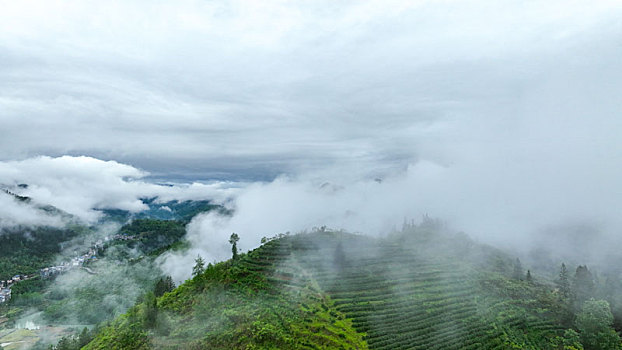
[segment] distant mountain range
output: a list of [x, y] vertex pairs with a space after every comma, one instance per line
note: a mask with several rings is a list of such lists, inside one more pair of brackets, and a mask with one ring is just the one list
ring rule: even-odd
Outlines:
[[226, 209], [220, 205], [214, 204], [208, 200], [203, 200], [195, 201], [191, 200], [181, 201], [174, 200], [166, 202], [158, 202], [156, 197], [151, 198], [143, 198], [141, 199], [149, 208], [143, 211], [135, 213], [126, 210], [116, 209], [99, 209], [104, 215], [101, 221], [111, 220], [121, 222], [125, 222], [131, 219], [147, 219], [170, 220], [176, 220], [184, 222], [188, 222], [196, 215], [200, 213], [214, 210], [218, 210], [222, 213], [229, 213]]
[[[217, 210], [221, 213], [226, 214], [231, 213], [221, 205], [214, 204], [209, 200], [187, 200], [183, 201], [173, 200], [165, 202], [158, 201], [158, 197], [152, 197], [139, 199], [148, 206], [148, 209], [138, 212], [132, 212], [127, 210], [110, 208], [103, 209], [93, 208], [95, 210], [99, 211], [105, 215], [98, 222], [112, 221], [123, 223], [133, 219], [179, 220], [177, 221], [188, 222], [198, 213]], [[37, 203], [36, 198], [20, 195], [8, 189], [5, 185], [2, 191], [11, 196], [20, 202], [42, 211], [49, 215], [57, 215], [70, 222], [77, 223], [78, 219], [74, 216], [52, 205], [43, 204]], [[27, 188], [28, 184], [21, 184], [16, 187], [23, 188]]]

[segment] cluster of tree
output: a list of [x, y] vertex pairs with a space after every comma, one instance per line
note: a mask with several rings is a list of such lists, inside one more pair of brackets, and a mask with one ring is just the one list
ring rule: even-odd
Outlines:
[[159, 297], [165, 294], [165, 293], [173, 291], [175, 288], [175, 284], [173, 281], [171, 276], [167, 276], [159, 279], [156, 283], [154, 287], [154, 296]]
[[530, 283], [533, 282], [533, 278], [530, 270], [528, 270], [525, 274], [523, 269], [522, 264], [519, 258], [516, 258], [516, 259], [513, 266], [512, 278], [516, 280], [524, 280]]
[[195, 260], [195, 265], [193, 266], [192, 275], [193, 277], [202, 274], [205, 270], [205, 262], [203, 258], [202, 258], [199, 254]]
[[[179, 202], [177, 200], [162, 204], [169, 207], [174, 215], [174, 218], [184, 223], [189, 223], [194, 216], [201, 213], [212, 211], [217, 211], [221, 215], [231, 215], [231, 211], [220, 205], [212, 204], [209, 200], [193, 201], [188, 200], [188, 201]], [[161, 213], [163, 212], [159, 206], [157, 212]]]
[[604, 300], [599, 300], [591, 299], [585, 301], [581, 309], [577, 314], [575, 320], [575, 329], [567, 329], [564, 333], [562, 337], [557, 337], [553, 342], [555, 349], [566, 350], [617, 350], [622, 349], [622, 345], [620, 337], [616, 331], [612, 328], [613, 320], [613, 316], [608, 302]]
[[59, 342], [55, 345], [46, 345], [42, 342], [38, 342], [31, 350], [80, 350], [85, 346], [93, 339], [97, 332], [96, 330], [90, 330], [85, 327], [79, 334], [72, 336], [65, 336], [61, 338]]
[[[562, 262], [558, 278], [555, 282], [557, 286], [557, 291], [561, 299], [573, 307], [574, 311], [579, 311], [585, 301], [591, 298], [597, 297], [595, 279], [586, 265], [579, 265], [576, 269], [574, 277], [571, 277], [565, 263]], [[533, 282], [533, 278], [530, 271], [524, 272], [520, 259], [516, 258], [513, 265], [512, 278], [516, 280]]]
[[[171, 277], [172, 276], [166, 276], [159, 279], [153, 284], [153, 288], [140, 297], [139, 300], [142, 300], [141, 306], [142, 326], [146, 329], [152, 329], [157, 327], [162, 318], [158, 316], [157, 298], [162, 296], [166, 293], [174, 290], [176, 286]], [[80, 349], [90, 342], [100, 330], [89, 330], [85, 328], [82, 332], [73, 336], [64, 337], [59, 341], [57, 345], [53, 345], [47, 346], [43, 344], [38, 344], [34, 349], [59, 350], [67, 350]], [[111, 317], [106, 317], [108, 318], [95, 320], [100, 326], [104, 325], [104, 322], [110, 320]], [[99, 300], [94, 300], [94, 305], [99, 305]]]
[[100, 266], [96, 267], [98, 274], [92, 275], [78, 269], [72, 272], [74, 278], [65, 279], [60, 283], [53, 283], [43, 294], [44, 300], [38, 308], [43, 311], [42, 315], [47, 324], [75, 324], [76, 320], [80, 324], [96, 324], [108, 321], [121, 314], [134, 304], [138, 298], [147, 291], [153, 291], [161, 273], [159, 267], [148, 259], [132, 264], [108, 264], [100, 260]]
[[56, 255], [61, 252], [62, 243], [67, 241], [88, 230], [86, 227], [70, 226], [65, 229], [61, 229], [48, 227], [21, 227], [10, 229], [5, 229], [0, 232], [0, 280], [5, 280], [10, 278], [17, 274], [24, 275], [39, 274], [39, 269], [52, 263]]
[[126, 210], [116, 209], [105, 209], [101, 210], [105, 215], [105, 220], [114, 221], [121, 223], [125, 223], [129, 220], [144, 219], [167, 220], [176, 220], [186, 224], [190, 222], [193, 217], [200, 213], [212, 211], [217, 211], [222, 215], [230, 215], [231, 211], [220, 205], [213, 204], [208, 200], [202, 200], [198, 201], [192, 200], [182, 201], [182, 202], [175, 200], [163, 203], [157, 201], [157, 197], [151, 198], [143, 198], [142, 201], [144, 204], [148, 205], [149, 209], [136, 213], [132, 213]]
[[581, 311], [577, 314], [575, 322], [576, 327], [579, 331], [581, 342], [585, 350], [607, 350], [622, 349], [621, 340], [617, 332], [612, 328], [613, 322], [613, 316], [608, 302], [604, 300], [597, 300], [591, 299], [584, 302]]
[[591, 298], [597, 297], [594, 278], [587, 266], [583, 265], [578, 266], [575, 271], [574, 277], [571, 278], [570, 274], [565, 264], [562, 263], [559, 274], [557, 281], [556, 279], [557, 290], [561, 300], [563, 302], [569, 306], [573, 312], [579, 311], [582, 307], [584, 302]]
[[595, 299], [597, 295], [594, 277], [586, 265], [578, 266], [572, 279], [565, 264], [562, 263], [556, 285], [560, 301], [564, 308], [562, 312], [562, 322], [567, 325], [573, 325], [579, 331], [578, 335], [584, 350], [597, 350], [622, 349], [622, 343], [620, 337], [613, 327], [614, 318], [608, 301]]
[[[578, 265], [573, 276], [563, 262], [559, 271], [558, 277], [555, 281], [560, 308], [558, 312], [562, 325], [569, 328], [563, 336], [558, 339], [559, 349], [582, 349], [589, 350], [622, 349], [621, 340], [613, 327], [614, 323], [614, 317], [608, 299], [616, 293], [610, 291], [606, 293], [597, 284], [597, 280], [586, 265]], [[526, 275], [518, 258], [513, 262], [512, 279], [533, 283], [533, 277], [528, 269]]]
[[138, 239], [125, 243], [132, 248], [137, 248], [146, 254], [150, 254], [163, 248], [170, 246], [183, 238], [186, 232], [184, 223], [179, 221], [171, 220], [141, 219], [137, 219], [122, 227], [120, 232], [129, 236], [134, 236]]
[[160, 334], [167, 334], [169, 330], [169, 326], [165, 320], [167, 319], [159, 315], [158, 298], [163, 296], [164, 294], [172, 291], [175, 289], [175, 285], [170, 275], [165, 277], [160, 279], [155, 283], [153, 291], [150, 291], [145, 294], [142, 305], [142, 326], [146, 329], [155, 329]]

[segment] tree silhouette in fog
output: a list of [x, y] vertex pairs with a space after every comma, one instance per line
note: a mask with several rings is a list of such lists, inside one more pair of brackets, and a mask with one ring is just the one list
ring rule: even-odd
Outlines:
[[230, 237], [229, 242], [232, 246], [232, 257], [234, 260], [237, 259], [238, 256], [237, 243], [238, 242], [240, 238], [239, 237], [236, 233], [232, 233]]

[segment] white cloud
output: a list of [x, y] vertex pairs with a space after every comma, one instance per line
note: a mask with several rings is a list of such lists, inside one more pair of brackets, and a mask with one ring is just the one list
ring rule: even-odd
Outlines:
[[555, 85], [566, 91], [568, 75], [574, 75], [582, 85], [609, 86], [618, 94], [621, 49], [616, 40], [622, 31], [618, 19], [622, 11], [619, 1], [562, 1], [536, 2], [514, 1], [391, 1], [383, 0], [340, 2], [229, 1], [199, 2], [189, 0], [170, 2], [125, 2], [3, 1], [0, 19], [0, 125], [2, 158], [21, 159], [37, 155], [86, 154], [168, 173], [181, 164], [200, 175], [240, 176], [269, 178], [283, 172], [314, 171], [326, 165], [349, 162], [362, 168], [403, 168], [418, 158], [424, 146], [418, 139], [423, 129], [466, 118], [475, 125], [494, 122], [503, 113], [519, 119], [534, 91]]
[[66, 223], [60, 217], [48, 214], [34, 207], [21, 202], [17, 200], [12, 196], [3, 192], [0, 192], [0, 206], [3, 210], [0, 210], [0, 228], [20, 226], [46, 226], [61, 227]]
[[[220, 182], [208, 184], [199, 183], [168, 185], [158, 185], [143, 180], [147, 173], [131, 166], [113, 161], [106, 161], [84, 156], [78, 157], [64, 156], [55, 158], [42, 156], [21, 161], [0, 162], [0, 183], [21, 195], [31, 197], [34, 203], [54, 206], [87, 222], [92, 222], [100, 217], [100, 212], [93, 209], [120, 209], [135, 212], [147, 209], [141, 198], [157, 197], [161, 201], [197, 199], [206, 199], [223, 201], [235, 191], [229, 184]], [[20, 184], [28, 184], [26, 188], [16, 187]]]
[[[582, 130], [553, 139], [533, 136], [525, 143], [521, 131], [500, 132], [495, 126], [492, 133], [478, 132], [479, 141], [473, 140], [471, 135], [458, 136], [448, 132], [453, 142], [443, 142], [442, 162], [422, 160], [413, 164], [406, 170], [384, 178], [379, 182], [346, 174], [348, 167], [338, 167], [331, 172], [309, 173], [296, 177], [281, 177], [269, 183], [256, 183], [241, 189], [232, 204], [233, 217], [225, 217], [212, 213], [196, 217], [187, 228], [192, 248], [189, 252], [169, 254], [162, 259], [163, 269], [179, 280], [188, 277], [193, 260], [198, 254], [210, 261], [230, 258], [229, 236], [233, 231], [240, 235], [239, 247], [244, 250], [258, 247], [261, 237], [287, 232], [295, 233], [321, 226], [372, 235], [382, 235], [401, 225], [404, 219], [417, 219], [426, 214], [446, 221], [450, 226], [486, 243], [526, 250], [536, 247], [553, 250], [558, 254], [567, 254], [573, 245], [573, 234], [578, 234], [591, 244], [572, 256], [580, 261], [593, 261], [620, 241], [622, 199], [619, 195], [622, 166], [610, 162], [620, 155], [618, 149], [587, 137], [592, 132], [587, 124]], [[548, 129], [559, 126], [541, 123], [540, 127]], [[554, 228], [567, 231], [567, 235]]]
[[[229, 251], [221, 245], [233, 229], [242, 235], [241, 246], [249, 248], [263, 235], [326, 224], [374, 234], [397, 221], [424, 213], [444, 218], [475, 235], [508, 242], [569, 218], [599, 222], [615, 233], [619, 223], [622, 146], [619, 97], [622, 93], [621, 1], [395, 1], [379, 0], [342, 2], [230, 1], [120, 2], [0, 1], [0, 148], [3, 160], [23, 159], [1, 165], [2, 182], [30, 182], [32, 194], [88, 220], [95, 216], [92, 207], [119, 207], [140, 210], [139, 196], [202, 198], [238, 194], [235, 216], [229, 220], [208, 216], [191, 224], [194, 253], [200, 252], [219, 259]], [[286, 173], [274, 182], [223, 191], [234, 184], [194, 184], [170, 189], [148, 183], [142, 167], [157, 177], [270, 179]], [[120, 162], [105, 162], [90, 158], [30, 158], [39, 155], [86, 155]], [[333, 193], [317, 190], [325, 180], [344, 188]], [[382, 176], [382, 185], [368, 180]]]

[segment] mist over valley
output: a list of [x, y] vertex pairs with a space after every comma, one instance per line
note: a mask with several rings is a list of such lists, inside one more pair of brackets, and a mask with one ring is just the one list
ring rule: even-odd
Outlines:
[[336, 2], [228, 1], [124, 2], [0, 1], [0, 301], [0, 349], [498, 349], [593, 350], [622, 348], [622, 137], [622, 65], [622, 7], [618, 1], [378, 1]]

